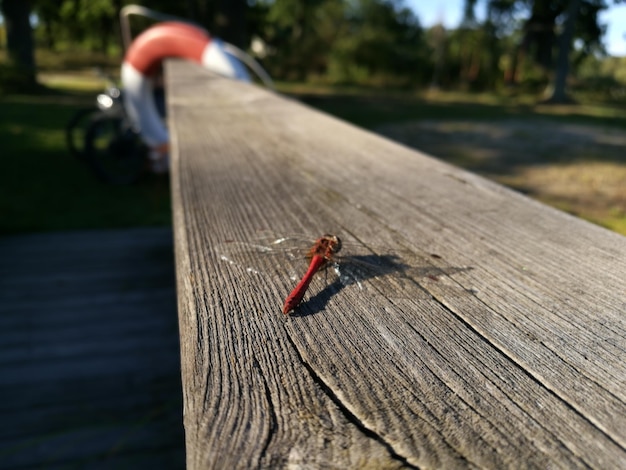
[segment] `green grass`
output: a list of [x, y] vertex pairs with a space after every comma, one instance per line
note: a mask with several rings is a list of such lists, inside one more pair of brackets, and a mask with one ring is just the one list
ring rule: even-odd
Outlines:
[[351, 87], [334, 89], [326, 86], [312, 86], [288, 84], [279, 84], [278, 89], [312, 106], [361, 126], [368, 128], [391, 122], [426, 119], [482, 120], [486, 121], [507, 118], [525, 118], [530, 119], [541, 117], [561, 122], [565, 122], [613, 126], [626, 128], [626, 109], [623, 105], [607, 103], [569, 105], [560, 106], [537, 104], [537, 98], [531, 95], [497, 94], [475, 94], [456, 92], [427, 92], [385, 91]]
[[2, 142], [0, 182], [0, 233], [11, 233], [33, 231], [105, 228], [170, 224], [170, 211], [168, 178], [148, 178], [133, 186], [118, 187], [105, 185], [97, 181], [85, 164], [72, 157], [67, 151], [64, 134], [65, 125], [79, 108], [93, 103], [94, 93], [62, 92], [54, 89], [50, 94], [33, 96], [12, 96], [0, 98], [0, 142]]

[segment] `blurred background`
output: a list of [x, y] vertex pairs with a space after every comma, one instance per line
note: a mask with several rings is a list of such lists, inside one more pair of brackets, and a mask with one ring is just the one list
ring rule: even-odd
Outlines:
[[[214, 35], [240, 47], [258, 60], [277, 83], [278, 90], [337, 116], [498, 181], [542, 201], [616, 231], [626, 234], [626, 36], [626, 4], [613, 0], [327, 0], [158, 0], [135, 3], [203, 25]], [[64, 129], [79, 109], [93, 105], [96, 94], [118, 79], [124, 52], [120, 32], [119, 10], [130, 2], [119, 0], [0, 0], [0, 213], [1, 233], [170, 224], [168, 177], [147, 174], [131, 186], [100, 183], [86, 166], [69, 154]], [[155, 22], [136, 16], [131, 21], [133, 37]]]

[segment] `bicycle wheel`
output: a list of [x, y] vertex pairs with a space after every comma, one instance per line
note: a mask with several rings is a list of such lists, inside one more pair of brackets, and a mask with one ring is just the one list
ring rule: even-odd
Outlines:
[[70, 120], [66, 126], [65, 131], [66, 143], [68, 147], [70, 154], [77, 158], [82, 160], [84, 158], [85, 150], [85, 143], [86, 131], [94, 117], [102, 113], [97, 107], [91, 107], [78, 110]]
[[131, 184], [139, 178], [144, 166], [147, 153], [147, 149], [138, 136], [132, 129], [124, 116], [119, 113], [113, 113], [101, 112], [100, 114], [92, 117], [85, 134], [84, 160], [88, 163], [100, 180], [107, 183], [117, 185]]

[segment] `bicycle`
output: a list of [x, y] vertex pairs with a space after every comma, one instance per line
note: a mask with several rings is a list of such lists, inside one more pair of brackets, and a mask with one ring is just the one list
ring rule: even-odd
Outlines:
[[133, 183], [138, 180], [145, 166], [148, 149], [132, 126], [123, 105], [122, 91], [109, 80], [110, 84], [105, 91], [97, 96], [95, 106], [79, 110], [69, 122], [66, 128], [66, 140], [70, 153], [89, 166], [99, 180], [106, 183], [116, 185], [124, 185]]

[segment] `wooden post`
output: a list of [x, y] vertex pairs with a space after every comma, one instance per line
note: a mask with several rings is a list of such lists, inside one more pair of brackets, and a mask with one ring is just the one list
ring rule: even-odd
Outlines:
[[[189, 63], [170, 62], [167, 67], [169, 125], [172, 136], [172, 185], [185, 424], [188, 468], [399, 468], [512, 467], [619, 468], [626, 460], [626, 238], [538, 203], [498, 185], [252, 85], [216, 77]], [[306, 267], [306, 260], [281, 258], [271, 243], [298, 232], [313, 239], [327, 232], [341, 236], [349, 263], [361, 256], [385, 265], [378, 273], [336, 282], [332, 274], [319, 276], [293, 318], [281, 314], [282, 302]]]

